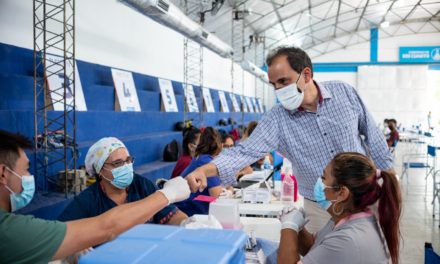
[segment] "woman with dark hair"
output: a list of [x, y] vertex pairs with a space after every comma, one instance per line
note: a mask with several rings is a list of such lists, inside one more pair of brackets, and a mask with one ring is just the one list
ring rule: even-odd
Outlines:
[[[183, 172], [180, 176], [184, 177], [199, 167], [211, 162], [222, 150], [222, 141], [221, 136], [218, 131], [211, 127], [206, 127], [200, 137], [199, 143], [195, 151], [195, 156], [188, 167]], [[192, 200], [199, 195], [211, 196], [218, 198], [223, 189], [220, 178], [216, 176], [207, 178], [207, 187], [201, 192], [199, 191], [191, 194], [191, 196], [186, 200], [176, 204], [181, 211], [185, 212], [188, 216], [192, 216], [194, 214], [207, 214], [209, 210], [209, 204], [210, 203]]]
[[182, 133], [183, 135], [183, 140], [182, 144], [183, 154], [178, 160], [173, 170], [171, 178], [173, 178], [181, 175], [182, 172], [187, 168], [195, 154], [196, 149], [199, 141], [201, 132], [196, 126], [191, 126], [184, 129]]
[[[326, 167], [322, 178], [318, 180], [315, 186], [315, 200], [332, 216], [329, 221], [315, 236], [303, 228], [306, 222], [304, 212], [296, 209], [281, 215], [282, 228], [278, 259], [279, 263], [388, 263], [399, 264], [399, 242], [400, 236], [399, 223], [402, 202], [399, 184], [395, 174], [378, 170], [372, 161], [362, 154], [351, 152], [337, 154]], [[300, 261], [300, 255], [304, 256]]]

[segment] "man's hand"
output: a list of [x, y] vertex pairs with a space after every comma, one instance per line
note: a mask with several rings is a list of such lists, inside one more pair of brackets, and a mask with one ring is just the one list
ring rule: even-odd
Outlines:
[[207, 179], [206, 175], [203, 170], [197, 169], [196, 170], [186, 176], [185, 178], [187, 181], [190, 187], [192, 193], [193, 192], [199, 191], [202, 192], [207, 186]]

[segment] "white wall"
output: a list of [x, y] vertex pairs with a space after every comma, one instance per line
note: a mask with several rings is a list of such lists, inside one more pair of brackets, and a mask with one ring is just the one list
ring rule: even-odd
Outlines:
[[[178, 33], [157, 23], [149, 18], [114, 0], [76, 0], [76, 58], [82, 60], [150, 75], [179, 81], [183, 81], [183, 37]], [[33, 49], [33, 42], [32, 1], [0, 0], [0, 42], [26, 48]], [[204, 86], [227, 91], [231, 91], [231, 61], [221, 57], [207, 49], [204, 49]], [[244, 89], [240, 86], [235, 88], [234, 92], [251, 96], [255, 96], [255, 79], [250, 73], [244, 72]], [[239, 76], [242, 81], [242, 69], [236, 64], [234, 79]]]

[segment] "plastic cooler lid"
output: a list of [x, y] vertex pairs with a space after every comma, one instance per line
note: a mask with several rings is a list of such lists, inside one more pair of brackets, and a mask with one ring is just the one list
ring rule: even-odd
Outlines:
[[162, 225], [147, 224], [143, 225], [139, 225], [122, 234], [114, 240], [107, 243], [97, 248], [93, 251], [80, 258], [79, 263], [83, 264], [94, 263], [189, 263], [193, 264], [202, 263], [232, 263], [237, 257], [237, 252], [242, 251], [243, 256], [238, 256], [244, 260], [244, 253], [243, 249], [247, 237], [244, 232], [235, 230], [195, 229], [188, 229], [172, 226]]

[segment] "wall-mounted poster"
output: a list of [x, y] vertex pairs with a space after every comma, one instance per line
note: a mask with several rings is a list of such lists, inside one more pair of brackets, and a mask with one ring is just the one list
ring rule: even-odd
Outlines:
[[264, 108], [263, 103], [261, 99], [262, 98], [259, 98], [257, 99], [259, 108], [261, 113], [264, 113]]
[[249, 97], [245, 97], [245, 100], [247, 104], [249, 112], [253, 112], [251, 113], [255, 112], [253, 106], [253, 105], [250, 98]]
[[187, 103], [188, 111], [189, 112], [199, 112], [199, 110], [196, 98], [193, 87], [192, 85], [187, 85], [185, 88], [185, 95]]
[[[68, 78], [65, 79], [63, 73], [57, 74], [51, 74], [48, 72], [46, 72], [48, 83], [48, 87], [51, 92], [50, 94], [53, 105], [53, 110], [58, 111], [64, 111], [64, 104], [63, 100], [64, 88], [64, 84], [65, 80], [67, 81], [66, 90], [66, 102], [67, 110], [71, 110], [73, 107], [73, 100], [72, 85], [70, 84], [71, 80]], [[75, 61], [75, 92], [74, 90], [76, 109], [78, 111], [87, 111], [86, 103], [85, 100], [78, 71], [78, 68]], [[63, 57], [47, 54], [46, 57], [46, 69], [50, 69], [52, 73], [61, 71], [63, 66], [63, 65], [59, 63], [63, 60]], [[72, 72], [72, 66], [70, 63], [66, 63], [66, 72]]]
[[259, 108], [255, 97], [252, 97], [251, 100], [256, 113], [259, 113], [260, 111], [260, 109]]
[[159, 77], [159, 84], [161, 93], [163, 109], [167, 112], [178, 112], [178, 109], [174, 92], [171, 80], [161, 79]]
[[241, 95], [240, 98], [241, 103], [242, 111], [243, 112], [247, 113], [248, 111], [246, 101], [243, 95]]
[[218, 91], [220, 101], [221, 105], [221, 108], [222, 112], [229, 112], [229, 109], [225, 94], [223, 91]]
[[231, 99], [234, 112], [242, 112], [240, 111], [240, 107], [239, 105], [236, 97], [235, 94], [231, 93], [229, 93], [230, 99]]
[[139, 102], [132, 74], [131, 72], [124, 71], [116, 69], [111, 69], [114, 85], [115, 88], [120, 111], [137, 111], [137, 112], [141, 111]]
[[209, 89], [204, 87], [202, 90], [204, 101], [204, 102], [206, 109], [207, 112], [215, 112], [213, 103], [210, 91]]

